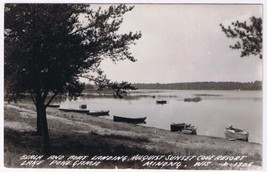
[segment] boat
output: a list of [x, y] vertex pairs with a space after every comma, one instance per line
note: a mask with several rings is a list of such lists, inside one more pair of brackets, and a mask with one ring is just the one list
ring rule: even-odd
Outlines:
[[159, 104], [166, 104], [167, 102], [167, 100], [157, 100], [156, 103]]
[[87, 113], [87, 115], [98, 116], [109, 116], [109, 111], [92, 111], [94, 112], [91, 111]]
[[136, 124], [143, 123], [147, 123], [145, 122], [146, 118], [147, 117], [135, 118], [121, 117], [119, 116], [113, 116], [113, 120], [116, 122], [123, 122]]
[[170, 126], [172, 132], [175, 132], [180, 131], [185, 128], [191, 126], [191, 124], [181, 123], [172, 123]]
[[197, 128], [196, 127], [190, 124], [182, 123], [173, 123], [170, 125], [171, 131], [172, 132], [180, 132], [184, 134], [191, 134], [195, 135], [198, 133], [196, 132]]
[[86, 109], [69, 109], [59, 108], [60, 111], [69, 112], [83, 113], [89, 113], [90, 111]]
[[200, 97], [195, 97], [193, 98], [185, 98], [184, 101], [187, 102], [198, 102], [202, 100]]
[[191, 125], [192, 126], [186, 127], [185, 128], [181, 130], [181, 133], [185, 134], [189, 134], [196, 135], [197, 133], [197, 128], [195, 126]]
[[51, 104], [49, 105], [48, 106], [48, 107], [55, 108], [59, 108], [61, 106], [58, 104]]
[[87, 105], [85, 104], [79, 106], [81, 110], [82, 109], [87, 109]]
[[249, 133], [245, 130], [234, 128], [231, 126], [227, 128], [226, 127], [225, 134], [226, 139], [233, 141], [235, 140], [248, 141]]

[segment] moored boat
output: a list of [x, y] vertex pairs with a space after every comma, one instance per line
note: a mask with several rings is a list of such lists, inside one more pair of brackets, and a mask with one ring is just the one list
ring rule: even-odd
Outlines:
[[79, 106], [81, 110], [82, 109], [87, 109], [87, 105], [85, 104], [83, 104]]
[[182, 123], [173, 123], [170, 125], [171, 131], [172, 132], [180, 132], [184, 134], [191, 134], [195, 135], [198, 133], [196, 132], [197, 128], [196, 127], [190, 124]]
[[147, 117], [135, 118], [121, 117], [119, 116], [113, 116], [113, 120], [116, 122], [123, 122], [136, 124], [143, 123], [147, 123], [145, 122], [146, 118]]
[[189, 134], [196, 135], [197, 133], [197, 128], [196, 127], [192, 125], [193, 126], [186, 127], [180, 131], [184, 134]]
[[157, 100], [156, 103], [159, 104], [166, 104], [167, 102], [167, 100]]
[[87, 113], [88, 115], [97, 116], [109, 116], [109, 111], [91, 111]]
[[226, 127], [225, 134], [226, 139], [233, 141], [235, 140], [248, 141], [249, 133], [245, 130], [234, 128], [231, 126], [227, 128]]
[[89, 113], [90, 111], [86, 109], [69, 109], [59, 108], [60, 111], [69, 112], [83, 113]]
[[181, 123], [172, 123], [170, 126], [172, 132], [175, 132], [180, 131], [185, 128], [191, 126], [191, 124]]
[[194, 97], [192, 98], [185, 98], [184, 101], [187, 102], [198, 102], [202, 100], [200, 97]]

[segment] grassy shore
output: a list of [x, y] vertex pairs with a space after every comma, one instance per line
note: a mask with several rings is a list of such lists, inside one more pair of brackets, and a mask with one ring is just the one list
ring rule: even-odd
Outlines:
[[[47, 113], [51, 144], [51, 151], [43, 157], [44, 161], [39, 165], [32, 166], [30, 165], [22, 165], [24, 161], [20, 158], [24, 155], [42, 155], [41, 144], [41, 137], [35, 135], [36, 125], [36, 116], [35, 107], [29, 102], [25, 101], [15, 104], [9, 104], [5, 103], [4, 114], [4, 123], [5, 127], [4, 132], [4, 162], [6, 167], [15, 167], [56, 168], [104, 168], [111, 169], [115, 168], [156, 169], [166, 169], [170, 168], [175, 169], [247, 169], [257, 170], [262, 168], [262, 145], [253, 143], [238, 141], [230, 141], [225, 139], [198, 135], [188, 135], [175, 133], [165, 130], [155, 128], [123, 123], [114, 122], [111, 120], [98, 117], [89, 116], [84, 114], [60, 112], [57, 108], [48, 108]], [[96, 155], [115, 157], [122, 156], [127, 156], [127, 160], [123, 161], [117, 160], [111, 160], [101, 161], [97, 166], [87, 165], [73, 166], [73, 164], [61, 165], [52, 164], [46, 159], [52, 155], [63, 155], [65, 159], [73, 155], [78, 156], [88, 156], [87, 160]], [[182, 159], [171, 161], [177, 165], [154, 165], [146, 159], [132, 160], [137, 155], [148, 155], [151, 157], [154, 155], [162, 155], [164, 158], [152, 161], [156, 163], [163, 161], [166, 163], [170, 163], [170, 158], [179, 156], [192, 157], [191, 161]], [[242, 161], [239, 159], [233, 160], [226, 160], [225, 157], [243, 157]], [[195, 163], [204, 163], [199, 168]], [[210, 162], [209, 157], [211, 158], [211, 164], [205, 166], [204, 164]], [[248, 168], [244, 163], [251, 164]], [[181, 166], [177, 166], [178, 162], [180, 162]], [[243, 163], [243, 166], [237, 166], [239, 165]]]

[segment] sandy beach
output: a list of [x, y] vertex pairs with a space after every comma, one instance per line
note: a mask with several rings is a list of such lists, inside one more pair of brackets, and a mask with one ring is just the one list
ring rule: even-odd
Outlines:
[[[70, 112], [62, 112], [55, 108], [47, 108], [48, 125], [50, 134], [51, 146], [51, 151], [49, 155], [43, 155], [45, 160], [36, 165], [24, 163], [22, 155], [42, 155], [41, 146], [41, 138], [35, 135], [36, 125], [36, 114], [34, 105], [30, 102], [25, 101], [14, 104], [9, 104], [5, 102], [4, 115], [4, 148], [5, 158], [4, 162], [6, 167], [17, 168], [103, 168], [111, 169], [118, 168], [151, 169], [241, 169], [258, 170], [262, 169], [262, 144], [238, 141], [231, 141], [221, 138], [212, 137], [197, 135], [187, 135], [160, 129], [132, 124], [117, 122], [99, 117], [95, 117], [83, 114]], [[63, 155], [65, 159], [73, 155], [78, 156], [86, 156], [92, 162], [86, 161], [82, 162], [78, 165], [66, 162], [53, 163], [46, 159], [52, 155]], [[94, 156], [111, 156], [103, 162], [103, 158]], [[126, 160], [116, 159], [121, 158], [126, 155]], [[92, 161], [96, 159], [100, 161]]]

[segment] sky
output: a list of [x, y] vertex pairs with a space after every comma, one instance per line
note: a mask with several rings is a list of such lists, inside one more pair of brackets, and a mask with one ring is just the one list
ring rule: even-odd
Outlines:
[[240, 58], [240, 51], [230, 49], [228, 45], [232, 45], [235, 41], [226, 37], [219, 25], [221, 23], [227, 26], [232, 22], [237, 20], [242, 21], [248, 20], [251, 16], [262, 17], [262, 5], [228, 5], [180, 4], [134, 4], [135, 8], [124, 15], [124, 20], [119, 31], [121, 33], [127, 33], [130, 31], [141, 31], [143, 37], [136, 42], [136, 45], [131, 46], [130, 51], [137, 60], [136, 62], [125, 61], [121, 61], [114, 64], [108, 59], [102, 62], [101, 67], [110, 79], [114, 81], [128, 81], [134, 83], [164, 83], [187, 82], [212, 81], [227, 81], [250, 82], [257, 80], [262, 80], [262, 69], [263, 61], [255, 56]]

